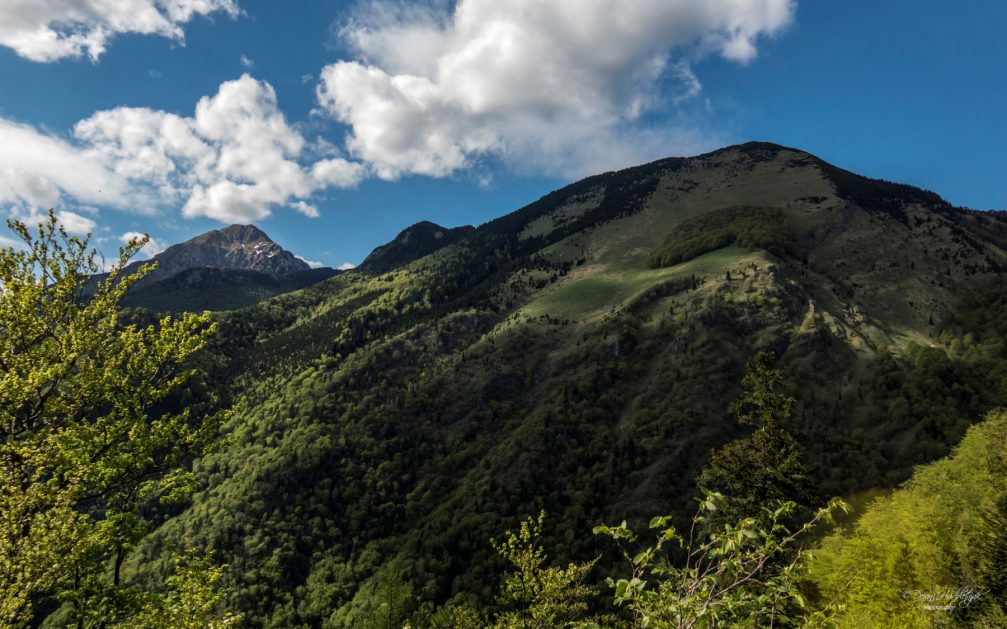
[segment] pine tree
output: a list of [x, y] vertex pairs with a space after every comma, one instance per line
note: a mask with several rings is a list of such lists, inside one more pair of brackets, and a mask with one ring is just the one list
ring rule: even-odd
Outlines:
[[745, 394], [730, 406], [740, 424], [754, 427], [754, 431], [725, 445], [712, 453], [710, 460], [697, 479], [699, 484], [726, 496], [726, 509], [710, 518], [710, 525], [714, 527], [746, 517], [759, 517], [763, 507], [778, 501], [792, 501], [803, 508], [816, 503], [813, 483], [802, 462], [800, 446], [785, 426], [792, 414], [796, 400], [778, 391], [783, 379], [783, 372], [773, 367], [774, 355], [770, 353], [759, 353], [749, 362], [743, 381]]

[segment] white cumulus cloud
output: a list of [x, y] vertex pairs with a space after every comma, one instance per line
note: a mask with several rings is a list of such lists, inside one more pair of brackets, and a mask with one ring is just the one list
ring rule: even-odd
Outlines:
[[68, 196], [84, 203], [126, 208], [131, 206], [141, 209], [149, 203], [142, 194], [137, 193], [126, 178], [100, 161], [93, 160], [83, 148], [58, 137], [38, 131], [32, 127], [0, 118], [0, 203], [9, 204], [24, 209], [57, 207]]
[[306, 216], [312, 218], [316, 218], [321, 215], [316, 207], [302, 200], [292, 204], [293, 209]]
[[139, 186], [150, 186], [162, 200], [180, 203], [186, 217], [204, 216], [228, 223], [249, 223], [268, 217], [275, 206], [289, 206], [308, 216], [317, 216], [319, 211], [306, 200], [324, 187], [353, 187], [367, 175], [364, 166], [339, 158], [326, 158], [310, 164], [301, 164], [306, 142], [300, 133], [286, 122], [272, 87], [245, 74], [241, 78], [221, 84], [217, 94], [200, 99], [191, 118], [156, 110], [125, 107], [99, 112], [75, 125], [74, 134], [85, 148], [85, 154]]
[[367, 174], [367, 170], [362, 164], [345, 160], [341, 158], [319, 160], [311, 167], [311, 175], [318, 182], [326, 186], [343, 187], [352, 187], [358, 184]]
[[92, 219], [70, 211], [60, 211], [55, 214], [59, 221], [68, 232], [73, 234], [82, 235], [93, 233], [97, 225]]
[[24, 247], [24, 243], [22, 241], [9, 237], [0, 234], [0, 248], [6, 248], [21, 249]]
[[317, 261], [307, 259], [300, 256], [295, 256], [296, 258], [306, 263], [310, 268], [315, 269], [325, 267], [324, 263]]
[[[83, 236], [93, 233], [97, 225], [92, 219], [70, 211], [62, 210], [55, 213], [59, 225], [71, 235]], [[34, 228], [48, 222], [48, 214], [43, 212], [38, 208], [13, 208], [10, 212], [10, 217], [20, 222], [34, 232]]]
[[382, 178], [393, 179], [406, 174], [443, 176], [470, 166], [482, 156], [494, 156], [521, 167], [574, 175], [652, 158], [672, 150], [683, 152], [705, 147], [702, 136], [686, 127], [655, 132], [640, 122], [640, 116], [669, 102], [674, 106], [701, 93], [701, 85], [688, 62], [713, 53], [742, 64], [756, 57], [759, 38], [779, 33], [793, 18], [795, 0], [464, 0], [418, 5], [375, 0], [365, 5], [342, 28], [339, 36], [353, 58], [324, 67], [317, 93], [322, 107], [350, 128], [346, 148]]
[[0, 5], [0, 45], [8, 47], [24, 58], [39, 62], [49, 62], [61, 59], [86, 57], [95, 62], [104, 53], [110, 41], [118, 34], [130, 33], [161, 36], [184, 43], [183, 25], [195, 17], [221, 13], [233, 18], [240, 14], [236, 0], [4, 0]]
[[[299, 131], [287, 123], [271, 86], [248, 75], [221, 84], [216, 94], [200, 98], [191, 117], [152, 109], [124, 107], [97, 112], [73, 126], [73, 138], [62, 138], [0, 117], [0, 202], [24, 214], [51, 207], [110, 207], [148, 213], [165, 208], [180, 208], [185, 217], [203, 216], [229, 223], [250, 223], [270, 216], [273, 208], [287, 206], [311, 218], [320, 214], [310, 200], [316, 192], [329, 188], [355, 187], [369, 173], [364, 165], [333, 156], [330, 146], [322, 157], [312, 155]], [[84, 225], [90, 220], [80, 216], [73, 224]]]
[[[146, 244], [140, 249], [140, 253], [148, 258], [150, 258], [162, 252], [166, 247], [156, 239], [148, 236]], [[125, 244], [133, 240], [139, 240], [144, 238], [145, 234], [133, 231], [123, 233], [120, 237], [120, 241]]]

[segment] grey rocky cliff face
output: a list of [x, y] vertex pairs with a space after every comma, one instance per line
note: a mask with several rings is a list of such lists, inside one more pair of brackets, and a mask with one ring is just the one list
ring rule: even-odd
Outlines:
[[[155, 256], [149, 262], [157, 262], [157, 268], [139, 283], [145, 285], [165, 279], [187, 270], [203, 267], [219, 269], [239, 269], [247, 271], [256, 271], [278, 277], [309, 270], [308, 265], [272, 241], [264, 231], [254, 225], [241, 225], [237, 224], [199, 234], [193, 239], [172, 246]], [[136, 267], [143, 263], [137, 262], [129, 266]]]
[[188, 269], [198, 267], [207, 267], [251, 270], [279, 276], [310, 269], [309, 265], [275, 243], [261, 230], [251, 225], [233, 225], [222, 229], [208, 232], [182, 243], [170, 247], [153, 257], [152, 261], [157, 262], [157, 269], [144, 279], [144, 283], [166, 278]]

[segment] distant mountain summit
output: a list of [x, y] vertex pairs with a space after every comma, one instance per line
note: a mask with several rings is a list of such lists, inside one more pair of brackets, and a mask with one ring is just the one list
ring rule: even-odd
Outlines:
[[383, 272], [416, 260], [458, 241], [462, 238], [475, 232], [475, 228], [471, 226], [463, 226], [455, 228], [446, 228], [429, 221], [421, 221], [401, 231], [394, 240], [375, 248], [360, 265], [362, 269], [377, 272]]
[[125, 306], [142, 307], [161, 312], [228, 310], [244, 307], [274, 296], [309, 286], [339, 273], [331, 268], [311, 269], [308, 264], [270, 239], [266, 233], [252, 225], [232, 225], [222, 229], [210, 231], [170, 247], [146, 261], [135, 261], [126, 268], [127, 274], [150, 262], [156, 263], [156, 267], [135, 285], [122, 301]]
[[189, 240], [172, 246], [155, 256], [150, 260], [157, 263], [157, 268], [143, 282], [147, 284], [170, 277], [186, 270], [203, 267], [255, 271], [274, 276], [280, 276], [310, 270], [309, 265], [278, 245], [263, 231], [252, 225], [232, 225], [225, 228], [204, 233]]

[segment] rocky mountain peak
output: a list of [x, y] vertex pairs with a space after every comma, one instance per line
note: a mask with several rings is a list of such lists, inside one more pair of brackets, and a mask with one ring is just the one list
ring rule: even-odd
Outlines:
[[152, 261], [157, 263], [157, 268], [143, 280], [144, 284], [170, 277], [189, 269], [201, 267], [255, 271], [274, 276], [281, 276], [308, 270], [309, 265], [271, 240], [267, 234], [253, 225], [232, 225], [225, 228], [210, 231], [168, 248], [153, 257]]
[[218, 230], [213, 230], [197, 236], [183, 244], [203, 244], [248, 243], [261, 242], [270, 243], [274, 243], [265, 232], [253, 225], [233, 224], [229, 226]]

